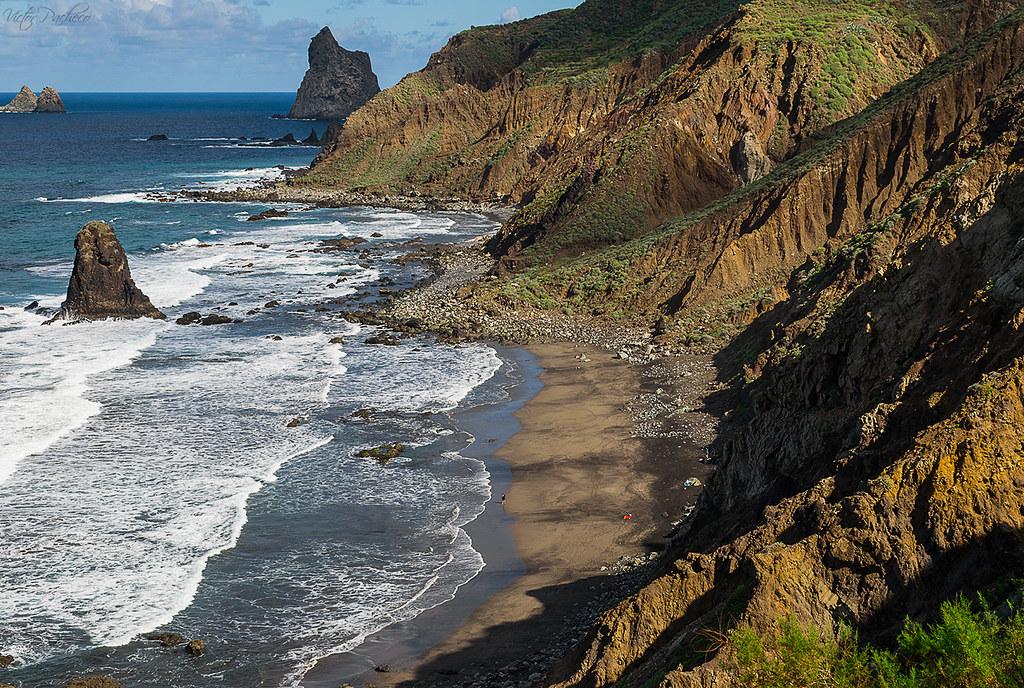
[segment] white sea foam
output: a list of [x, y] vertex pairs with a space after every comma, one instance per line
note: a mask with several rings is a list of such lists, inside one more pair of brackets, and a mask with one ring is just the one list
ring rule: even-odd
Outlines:
[[[0, 484], [11, 478], [20, 460], [40, 452], [81, 426], [100, 410], [100, 404], [86, 397], [87, 383], [90, 377], [127, 364], [155, 342], [157, 333], [165, 326], [161, 323], [145, 322], [119, 323], [93, 323], [67, 327], [59, 325], [41, 327], [45, 317], [15, 309], [0, 312], [0, 371], [4, 371], [4, 394], [0, 396], [0, 455]], [[53, 298], [43, 304], [53, 307]]]
[[[266, 224], [207, 246], [194, 238], [131, 258], [135, 280], [159, 307], [219, 311], [249, 320], [244, 327], [191, 328], [147, 321], [41, 328], [38, 316], [11, 309], [0, 314], [0, 437], [38, 443], [20, 448], [17, 466], [7, 470], [0, 507], [0, 617], [18, 632], [2, 641], [23, 661], [34, 662], [81, 649], [83, 632], [94, 645], [117, 645], [166, 624], [193, 603], [214, 555], [233, 549], [246, 523], [251, 496], [277, 479], [287, 461], [292, 479], [309, 481], [300, 498], [305, 503], [320, 488], [334, 500], [346, 485], [363, 486], [341, 498], [374, 507], [415, 508], [409, 550], [362, 551], [356, 563], [343, 538], [305, 545], [335, 549], [300, 561], [249, 561], [246, 584], [264, 592], [294, 581], [296, 596], [267, 607], [265, 619], [245, 617], [236, 632], [255, 640], [288, 639], [285, 661], [266, 685], [299, 685], [305, 672], [324, 656], [355, 647], [371, 634], [449, 599], [484, 566], [463, 527], [479, 513], [490, 491], [483, 464], [452, 454], [430, 460], [435, 472], [407, 470], [405, 461], [391, 466], [384, 481], [376, 463], [350, 459], [337, 426], [317, 419], [324, 409], [365, 407], [410, 413], [449, 410], [495, 373], [501, 362], [490, 348], [368, 347], [358, 346], [359, 325], [319, 319], [308, 306], [379, 278], [378, 269], [343, 264], [348, 254], [309, 252], [319, 239], [350, 232], [344, 223]], [[37, 396], [20, 416], [4, 412], [9, 392]], [[245, 317], [245, 312], [273, 298], [284, 307]], [[394, 237], [417, 233], [415, 218], [402, 218]], [[269, 340], [258, 327], [280, 323], [290, 329]], [[36, 274], [67, 274], [70, 264], [35, 268]], [[422, 222], [442, 229], [447, 218], [427, 215]], [[259, 601], [246, 600], [238, 608], [259, 610]], [[344, 347], [329, 340], [338, 333], [351, 343]], [[286, 427], [289, 418], [310, 419], [298, 427]], [[406, 437], [409, 446], [423, 446], [423, 437]], [[343, 271], [348, 281], [329, 289]]]

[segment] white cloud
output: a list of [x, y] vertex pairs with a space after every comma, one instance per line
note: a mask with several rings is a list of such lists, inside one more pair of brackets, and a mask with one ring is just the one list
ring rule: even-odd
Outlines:
[[520, 14], [518, 6], [513, 5], [505, 9], [501, 14], [502, 23], [509, 23], [517, 21], [520, 19]]

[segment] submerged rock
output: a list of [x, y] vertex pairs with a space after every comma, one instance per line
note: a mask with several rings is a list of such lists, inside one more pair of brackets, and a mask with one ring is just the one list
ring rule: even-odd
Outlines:
[[152, 633], [142, 636], [146, 639], [161, 642], [159, 643], [165, 647], [174, 647], [182, 644], [186, 642], [186, 639], [180, 634], [172, 632], [161, 632], [157, 633]]
[[251, 216], [246, 220], [249, 222], [255, 222], [275, 218], [287, 217], [290, 213], [286, 210], [269, 209]]
[[165, 141], [169, 140], [167, 134], [160, 133], [162, 134], [155, 134], [150, 136], [145, 140], [154, 142], [157, 141]]
[[131, 275], [126, 255], [111, 226], [104, 222], [93, 221], [85, 225], [75, 239], [76, 256], [66, 298], [59, 312], [50, 322], [57, 320], [75, 321], [111, 319], [133, 319], [144, 318], [165, 319], [164, 315], [135, 284]]
[[273, 146], [277, 146], [298, 145], [298, 142], [292, 133], [289, 133], [281, 137], [272, 141], [270, 145]]
[[66, 109], [61, 97], [57, 91], [50, 86], [46, 86], [39, 94], [34, 111], [40, 113], [65, 113]]
[[0, 112], [27, 113], [34, 112], [37, 104], [37, 96], [27, 85], [23, 85], [17, 95], [8, 103], [4, 106], [0, 108]]
[[378, 80], [373, 71], [369, 55], [361, 51], [348, 51], [339, 45], [328, 27], [324, 27], [311, 41], [308, 52], [309, 66], [288, 116], [297, 119], [343, 119], [359, 108], [380, 91]]
[[399, 456], [405, 449], [405, 445], [398, 443], [392, 443], [379, 446], [374, 448], [361, 450], [357, 454], [357, 458], [369, 458], [378, 461], [381, 465], [385, 465]]
[[109, 676], [97, 675], [82, 677], [72, 679], [66, 684], [66, 688], [122, 688], [122, 685]]
[[205, 641], [198, 639], [193, 639], [188, 643], [187, 650], [192, 656], [200, 656], [206, 653], [206, 646]]

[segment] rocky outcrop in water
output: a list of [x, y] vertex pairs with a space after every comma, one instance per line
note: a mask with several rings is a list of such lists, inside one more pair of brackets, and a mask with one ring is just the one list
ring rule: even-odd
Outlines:
[[6, 105], [0, 108], [0, 112], [30, 113], [35, 110], [37, 102], [37, 98], [35, 94], [27, 85], [23, 85], [17, 95]]
[[104, 222], [93, 221], [84, 226], [75, 239], [76, 256], [66, 298], [58, 314], [53, 320], [77, 321], [111, 319], [166, 318], [133, 282], [126, 255], [111, 226]]
[[50, 86], [46, 86], [40, 93], [37, 99], [35, 112], [42, 113], [65, 113], [66, 109], [61, 97], [57, 91]]
[[58, 92], [50, 86], [45, 86], [38, 96], [26, 85], [23, 85], [18, 94], [6, 105], [0, 108], [0, 112], [25, 113], [65, 113], [66, 109]]
[[312, 40], [308, 50], [309, 66], [288, 117], [298, 119], [343, 119], [359, 108], [380, 91], [377, 76], [373, 73], [369, 55], [361, 51], [348, 51], [339, 45], [328, 27], [324, 27]]

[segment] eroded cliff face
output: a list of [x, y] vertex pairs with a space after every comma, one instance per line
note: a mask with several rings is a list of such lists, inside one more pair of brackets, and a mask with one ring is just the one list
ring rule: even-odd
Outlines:
[[[761, 246], [741, 260], [723, 261], [723, 250], [698, 273], [713, 287], [690, 287], [679, 305], [685, 312], [747, 274], [774, 275], [775, 299], [718, 355], [724, 368], [744, 366], [744, 380], [715, 450], [721, 461], [689, 530], [678, 542], [679, 558], [641, 592], [609, 611], [580, 648], [550, 678], [556, 685], [691, 686], [731, 685], [703, 632], [740, 621], [763, 627], [786, 613], [825, 628], [851, 623], [867, 638], [887, 638], [905, 617], [933, 614], [938, 600], [1007, 582], [1024, 570], [1024, 264], [1024, 76], [1021, 65], [1024, 18], [1018, 13], [909, 93], [882, 121], [861, 123], [861, 133], [790, 180], [765, 189], [741, 205], [734, 220], [713, 219], [706, 227], [745, 227], [723, 243]], [[778, 259], [788, 245], [808, 249], [801, 265]], [[756, 269], [770, 255], [775, 271]], [[770, 226], [774, 239], [756, 235]]]
[[420, 72], [410, 75], [353, 115], [309, 175], [294, 182], [299, 185], [385, 193], [420, 194], [522, 204], [522, 210], [490, 245], [507, 271], [639, 237], [666, 221], [704, 207], [740, 187], [757, 181], [837, 122], [856, 113], [968, 35], [985, 27], [1002, 8], [999, 2], [829, 3], [826, 12], [816, 2], [648, 0], [626, 3], [615, 0], [592, 0], [575, 9], [505, 26], [480, 28], [458, 35]]

